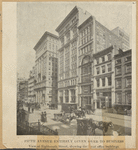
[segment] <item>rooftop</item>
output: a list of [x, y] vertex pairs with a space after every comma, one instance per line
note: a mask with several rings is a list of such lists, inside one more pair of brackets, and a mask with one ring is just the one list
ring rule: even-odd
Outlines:
[[46, 31], [37, 43], [34, 48], [35, 51], [42, 43], [46, 38], [47, 36], [51, 36], [58, 39], [58, 36], [47, 31]]

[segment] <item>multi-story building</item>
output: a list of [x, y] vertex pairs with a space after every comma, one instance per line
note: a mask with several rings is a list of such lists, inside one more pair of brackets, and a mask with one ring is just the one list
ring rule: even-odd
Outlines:
[[[60, 47], [58, 51], [59, 53], [59, 67], [58, 90], [58, 101], [61, 103], [76, 103], [83, 108], [87, 104], [93, 104], [97, 108], [106, 107], [106, 101], [108, 101], [108, 107], [112, 105], [115, 101], [115, 97], [114, 68], [114, 55], [118, 53], [118, 50], [124, 48], [124, 42], [126, 47], [129, 47], [129, 37], [119, 28], [117, 28], [112, 31], [108, 29], [100, 23], [89, 13], [84, 11], [78, 7], [74, 7], [73, 9], [55, 30], [59, 33]], [[122, 37], [120, 33], [125, 34]]]
[[28, 81], [27, 80], [25, 81], [26, 80], [22, 81], [19, 83], [19, 88], [20, 100], [23, 101], [27, 101], [28, 97]]
[[78, 103], [78, 33], [78, 25], [82, 23], [85, 19], [86, 19], [91, 15], [87, 12], [83, 12], [83, 10], [77, 7], [75, 7], [67, 16], [61, 23], [57, 28], [56, 31], [59, 33], [60, 47], [58, 51], [59, 53], [59, 68], [58, 87], [58, 98], [60, 103]]
[[20, 86], [19, 88], [20, 82], [28, 80], [25, 78], [20, 77], [19, 73], [17, 73], [17, 101], [20, 101], [21, 99], [21, 97], [20, 93], [21, 95], [20, 90]]
[[91, 15], [90, 17], [79, 26], [78, 25], [79, 33], [79, 41], [78, 52], [79, 50], [78, 56], [78, 60], [79, 64], [78, 69], [78, 83], [79, 91], [78, 89], [79, 99], [79, 106], [84, 107], [85, 107], [86, 104], [92, 104], [93, 102], [93, 76], [94, 72], [93, 67], [93, 51], [94, 47], [93, 42], [93, 32], [94, 28], [93, 23], [93, 19]]
[[34, 66], [33, 68], [30, 72], [28, 82], [28, 102], [35, 102], [35, 101], [36, 97], [35, 99], [34, 85], [34, 74], [35, 76], [34, 71]]
[[122, 42], [122, 49], [124, 50], [128, 50], [130, 45], [129, 35], [123, 30], [120, 28], [118, 27], [114, 29], [111, 31], [115, 34], [120, 38], [121, 38]]
[[132, 67], [131, 60], [132, 62], [131, 58], [132, 54], [131, 56], [131, 50], [124, 51], [120, 49], [118, 54], [114, 56], [115, 58], [115, 104], [119, 104], [122, 105], [126, 104], [127, 105], [131, 105], [131, 92], [132, 76], [132, 69], [131, 65]]
[[93, 98], [94, 100], [94, 104], [96, 108], [102, 108], [111, 107], [115, 102], [115, 91], [114, 86], [115, 88], [114, 73], [114, 54], [118, 52], [115, 47], [111, 46], [110, 47], [103, 50], [94, 54], [94, 88], [93, 92], [94, 96]]
[[45, 32], [44, 35], [43, 35], [35, 46], [34, 49], [36, 51], [35, 70], [35, 84], [34, 88], [36, 97], [36, 102], [45, 104], [48, 103], [57, 103], [57, 83], [58, 65], [57, 53], [58, 45], [58, 36], [48, 32]]

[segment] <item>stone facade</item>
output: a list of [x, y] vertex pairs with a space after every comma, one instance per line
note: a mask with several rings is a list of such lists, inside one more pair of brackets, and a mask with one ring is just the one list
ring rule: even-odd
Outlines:
[[48, 32], [45, 32], [43, 36], [40, 39], [34, 48], [35, 52], [36, 50], [35, 70], [35, 84], [34, 88], [36, 97], [36, 102], [41, 104], [54, 103], [54, 104], [57, 103], [57, 81], [58, 69], [58, 65], [57, 50], [59, 45], [58, 42], [58, 36]]

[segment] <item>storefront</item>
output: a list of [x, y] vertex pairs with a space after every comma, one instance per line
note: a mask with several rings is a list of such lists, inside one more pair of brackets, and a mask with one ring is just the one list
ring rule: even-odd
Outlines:
[[97, 91], [96, 95], [97, 93], [97, 98], [96, 102], [97, 104], [97, 108], [102, 108], [100, 109], [105, 108], [111, 108], [112, 103], [111, 96], [111, 92], [110, 91], [106, 92], [102, 91]]

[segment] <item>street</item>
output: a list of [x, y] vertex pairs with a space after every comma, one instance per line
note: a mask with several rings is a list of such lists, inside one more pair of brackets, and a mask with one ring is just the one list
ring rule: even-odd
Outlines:
[[[42, 110], [34, 110], [34, 112], [29, 113], [29, 123], [36, 122], [38, 122], [38, 120], [42, 123], [41, 124], [46, 126], [53, 130], [57, 129], [59, 135], [76, 135], [77, 133], [77, 123], [76, 119], [73, 119], [70, 124], [66, 124], [60, 121], [55, 121], [54, 118], [54, 114], [56, 113], [60, 113], [60, 111], [58, 110], [54, 110], [47, 108], [46, 109], [42, 108], [40, 109]], [[91, 118], [96, 121], [105, 121], [109, 122], [111, 121], [114, 125], [114, 131], [117, 131], [121, 133], [121, 135], [131, 135], [131, 116], [127, 116], [116, 114], [107, 113], [104, 111], [100, 109], [97, 109], [94, 114], [89, 114], [91, 115], [86, 114], [86, 118]], [[44, 112], [42, 111], [46, 111], [47, 115], [47, 122], [43, 123], [44, 122], [41, 122], [41, 112]], [[103, 135], [103, 132], [99, 129], [95, 129], [96, 135]], [[28, 110], [28, 109], [25, 105], [24, 108], [27, 112]]]

